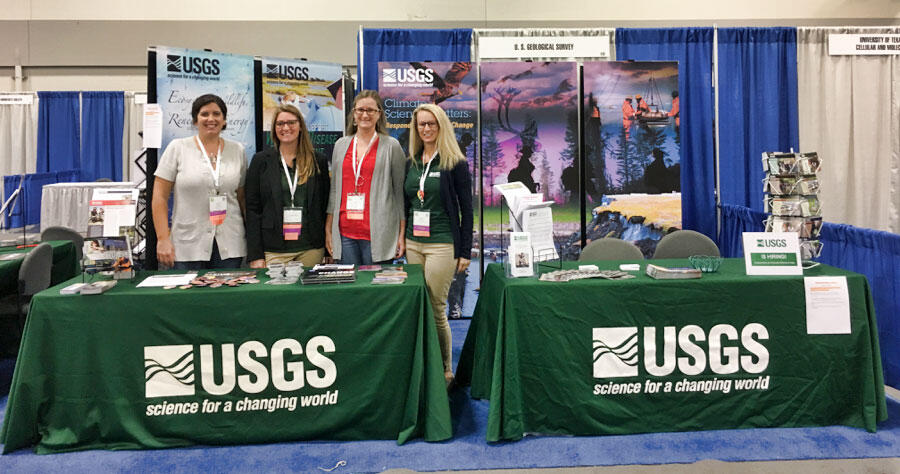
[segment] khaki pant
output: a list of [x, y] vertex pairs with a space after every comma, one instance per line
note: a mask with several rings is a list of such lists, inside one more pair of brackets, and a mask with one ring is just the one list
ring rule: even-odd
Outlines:
[[325, 251], [324, 247], [297, 252], [288, 252], [284, 253], [270, 252], [265, 252], [265, 260], [267, 266], [274, 263], [279, 263], [283, 264], [292, 261], [300, 261], [304, 267], [311, 267], [322, 262]]
[[452, 337], [446, 313], [449, 290], [456, 271], [457, 261], [454, 257], [454, 244], [425, 244], [406, 239], [406, 255], [409, 263], [423, 265], [425, 281], [428, 291], [438, 335], [445, 372], [452, 372]]

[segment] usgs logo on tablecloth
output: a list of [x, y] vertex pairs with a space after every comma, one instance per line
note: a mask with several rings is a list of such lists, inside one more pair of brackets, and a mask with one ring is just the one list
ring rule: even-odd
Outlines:
[[[765, 371], [769, 363], [769, 352], [760, 341], [769, 339], [766, 326], [758, 323], [749, 323], [740, 330], [729, 324], [714, 325], [708, 332], [696, 325], [688, 325], [679, 329], [673, 326], [663, 327], [663, 347], [657, 348], [657, 327], [644, 327], [640, 339], [638, 327], [617, 327], [593, 328], [593, 378], [638, 377], [641, 361], [647, 374], [653, 376], [669, 376], [677, 370], [684, 375], [699, 375], [708, 368], [716, 375], [733, 374], [742, 371], [755, 374]], [[677, 348], [686, 355], [676, 357]]]
[[[331, 338], [319, 335], [309, 339], [304, 347], [298, 340], [286, 338], [276, 341], [269, 347], [258, 341], [246, 341], [236, 348], [234, 344], [228, 343], [219, 345], [199, 344], [199, 358], [195, 357], [195, 346], [189, 345], [144, 346], [144, 359], [145, 394], [147, 398], [196, 395], [198, 377], [201, 389], [209, 395], [224, 395], [233, 392], [236, 387], [248, 394], [260, 393], [271, 385], [278, 391], [291, 392], [303, 388], [306, 384], [314, 388], [328, 388], [335, 382], [337, 375], [337, 366], [326, 354], [335, 352], [335, 345]], [[285, 353], [295, 356], [304, 355], [308, 366], [301, 361], [285, 362]], [[215, 356], [221, 359], [221, 373], [216, 373]], [[237, 375], [237, 366], [241, 367], [247, 374]]]

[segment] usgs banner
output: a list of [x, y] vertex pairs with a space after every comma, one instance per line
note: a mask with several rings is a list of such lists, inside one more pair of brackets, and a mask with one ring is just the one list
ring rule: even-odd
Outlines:
[[272, 145], [270, 132], [276, 108], [282, 105], [290, 105], [296, 107], [304, 117], [316, 150], [330, 158], [334, 143], [344, 134], [344, 98], [342, 84], [342, 69], [340, 64], [276, 58], [261, 58], [262, 122], [260, 129], [265, 133], [262, 142], [268, 146]]
[[[434, 103], [445, 111], [455, 130], [458, 145], [467, 158], [471, 175], [476, 178], [472, 180], [472, 194], [477, 196], [476, 141], [477, 137], [478, 93], [476, 86], [477, 75], [471, 62], [379, 62], [379, 92], [384, 102], [384, 112], [389, 133], [399, 141], [404, 150], [408, 152], [409, 126], [413, 112], [420, 104]], [[450, 289], [448, 300], [448, 317], [459, 318], [464, 314], [472, 314], [477, 298], [476, 290], [479, 284], [478, 260], [480, 256], [477, 247], [479, 240], [477, 232], [479, 217], [477, 204], [474, 209], [475, 229], [473, 239], [475, 244], [470, 269], [456, 275]]]
[[222, 98], [227, 106], [227, 127], [222, 133], [222, 137], [242, 143], [248, 160], [256, 151], [256, 131], [254, 113], [253, 58], [249, 56], [234, 55], [160, 46], [156, 48], [157, 101], [163, 112], [161, 154], [173, 139], [186, 137], [196, 134], [191, 115], [191, 107], [194, 99], [203, 94], [212, 93]]

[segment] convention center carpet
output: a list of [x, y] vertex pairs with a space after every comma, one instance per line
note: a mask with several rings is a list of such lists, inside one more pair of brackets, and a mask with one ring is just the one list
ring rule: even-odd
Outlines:
[[[754, 429], [642, 434], [622, 436], [573, 437], [565, 436], [529, 436], [517, 442], [487, 443], [485, 439], [489, 401], [469, 399], [468, 390], [458, 390], [451, 395], [454, 438], [440, 443], [428, 443], [418, 439], [399, 447], [392, 441], [334, 442], [325, 441], [134, 451], [89, 451], [39, 456], [27, 448], [0, 457], [0, 472], [51, 472], [64, 469], [68, 472], [126, 471], [133, 472], [264, 472], [278, 471], [347, 473], [354, 472], [378, 472], [394, 468], [404, 468], [418, 471], [533, 468], [688, 463], [709, 459], [725, 461], [756, 461], [900, 457], [900, 400], [888, 398], [889, 419], [878, 426], [878, 433], [846, 427]], [[470, 321], [452, 321], [455, 361], [458, 357]], [[4, 360], [0, 365], [0, 387], [8, 383], [12, 366]], [[6, 394], [0, 400], [0, 415], [5, 412]]]

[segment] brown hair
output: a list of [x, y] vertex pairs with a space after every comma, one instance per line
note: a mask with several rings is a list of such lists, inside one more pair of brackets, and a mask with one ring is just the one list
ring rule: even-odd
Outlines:
[[300, 183], [306, 182], [309, 177], [319, 172], [315, 157], [315, 154], [305, 121], [302, 115], [298, 109], [291, 105], [281, 105], [276, 108], [271, 125], [271, 137], [276, 149], [280, 149], [281, 143], [276, 132], [276, 124], [278, 117], [281, 113], [288, 113], [295, 116], [299, 121], [299, 130], [297, 146], [297, 154], [295, 160], [294, 167], [297, 168]]
[[376, 123], [375, 129], [377, 134], [387, 134], [387, 126], [384, 111], [384, 107], [382, 99], [376, 90], [363, 90], [355, 96], [351, 112], [348, 116], [349, 118], [346, 129], [346, 135], [351, 136], [357, 132], [357, 126], [354, 119], [355, 109], [358, 102], [362, 99], [369, 98], [374, 100], [379, 111], [379, 117]]

